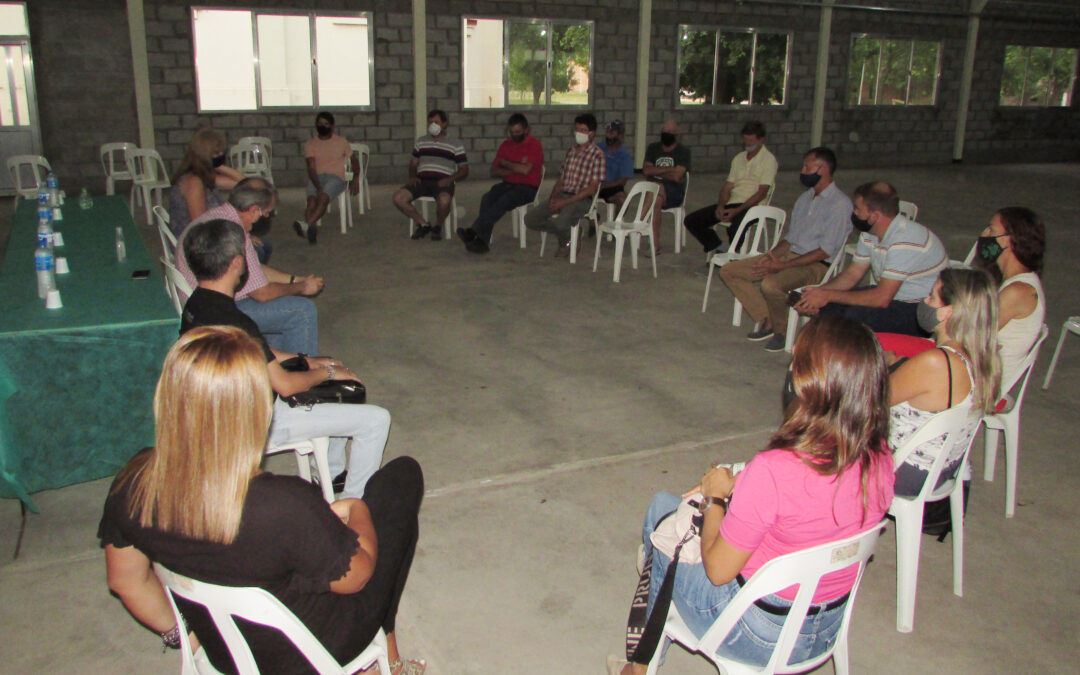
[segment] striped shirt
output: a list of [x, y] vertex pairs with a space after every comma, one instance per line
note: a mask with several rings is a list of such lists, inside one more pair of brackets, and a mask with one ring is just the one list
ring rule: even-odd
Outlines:
[[870, 233], [861, 233], [853, 262], [864, 264], [868, 263], [875, 278], [899, 280], [902, 284], [893, 298], [897, 301], [914, 302], [928, 297], [940, 273], [948, 264], [947, 252], [938, 237], [924, 226], [908, 219], [902, 214], [898, 214], [891, 222], [882, 241]]
[[414, 145], [412, 153], [413, 159], [418, 161], [417, 176], [421, 178], [433, 178], [438, 179], [456, 174], [460, 165], [467, 165], [467, 156], [464, 146], [455, 139], [445, 135], [441, 141], [429, 135], [425, 135], [418, 138]]
[[603, 182], [606, 169], [606, 162], [603, 151], [594, 143], [585, 143], [571, 147], [568, 151], [560, 169], [562, 185], [562, 191], [571, 194], [578, 193], [594, 181]]

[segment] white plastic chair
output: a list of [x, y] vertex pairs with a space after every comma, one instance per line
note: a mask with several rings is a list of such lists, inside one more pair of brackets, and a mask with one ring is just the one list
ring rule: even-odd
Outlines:
[[[699, 640], [686, 625], [674, 603], [670, 606], [662, 638], [676, 641], [691, 651], [705, 655], [723, 674], [744, 675], [764, 673], [800, 673], [814, 669], [832, 659], [835, 673], [845, 675], [848, 671], [848, 632], [857, 593], [869, 559], [874, 552], [884, 521], [851, 537], [775, 558], [757, 570], [735, 596], [712, 625]], [[751, 666], [716, 655], [717, 649], [751, 605], [757, 600], [794, 585], [798, 586], [796, 597], [788, 614], [782, 619], [783, 624], [778, 641], [768, 663], [762, 668]], [[788, 663], [821, 578], [827, 574], [845, 569], [858, 565], [857, 575], [844, 608], [843, 617], [832, 649], [812, 659], [794, 664]], [[661, 642], [648, 666], [647, 674], [655, 675], [658, 671], [663, 650]]]
[[293, 441], [276, 445], [268, 445], [265, 454], [269, 455], [284, 452], [294, 452], [297, 463], [299, 476], [307, 482], [311, 482], [311, 459], [314, 459], [320, 488], [324, 498], [328, 503], [332, 503], [334, 499], [332, 480], [329, 470], [328, 457], [329, 437], [317, 437], [310, 439]]
[[[173, 304], [178, 316], [182, 316], [183, 306], [188, 296], [189, 298], [193, 290], [187, 280], [174, 264], [162, 256], [160, 260], [163, 266], [165, 280], [166, 292]], [[183, 295], [183, 300], [181, 297], [181, 292]]]
[[908, 219], [912, 221], [917, 221], [918, 211], [917, 205], [909, 201], [899, 200], [898, 207], [899, 213], [903, 214]]
[[11, 174], [16, 191], [16, 198], [12, 204], [17, 208], [18, 198], [36, 200], [39, 191], [45, 187], [46, 177], [51, 170], [51, 166], [45, 157], [37, 155], [17, 155], [9, 157], [6, 161], [7, 168]]
[[[801, 315], [796, 311], [794, 307], [789, 307], [787, 322], [787, 328], [785, 338], [785, 352], [792, 353], [795, 338], [801, 324], [806, 322], [810, 319]], [[818, 286], [825, 284], [833, 278], [838, 275], [843, 266], [845, 254], [842, 248], [834, 257], [821, 281], [813, 286]], [[806, 286], [797, 290], [801, 293], [812, 286]]]
[[682, 203], [678, 207], [664, 208], [661, 213], [661, 219], [663, 214], [672, 214], [674, 221], [675, 231], [674, 252], [677, 254], [681, 252], [681, 248], [686, 245], [687, 239], [687, 234], [684, 226], [685, 212], [686, 214], [685, 206], [689, 197], [690, 171], [685, 171], [684, 196]]
[[[765, 197], [755, 206], [769, 206], [775, 190], [775, 183], [770, 186]], [[721, 221], [718, 225], [727, 228], [731, 223], [727, 221]], [[732, 241], [737, 241], [739, 237], [737, 237]]]
[[1070, 333], [1080, 335], [1080, 316], [1071, 316], [1063, 324], [1056, 348], [1042, 386], [1043, 390], [1048, 389], [1062, 349], [1065, 338]]
[[269, 137], [259, 136], [248, 136], [238, 139], [237, 144], [246, 144], [256, 146], [260, 152], [266, 155], [268, 167], [272, 164], [273, 144]]
[[[1003, 433], [1005, 438], [1006, 484], [1006, 498], [1005, 513], [1007, 518], [1012, 518], [1015, 513], [1015, 497], [1018, 467], [1020, 416], [1025, 392], [1042, 344], [1048, 334], [1048, 327], [1044, 324], [1036, 341], [1029, 351], [1016, 378], [1011, 382], [1002, 382], [1002, 393], [1007, 402], [1003, 411], [984, 416], [984, 481], [992, 481], [994, 476], [999, 431]], [[1007, 395], [1019, 383], [1015, 396]]]
[[[775, 232], [781, 232], [786, 216], [784, 210], [776, 207], [757, 205], [748, 210], [737, 229], [734, 240], [739, 242], [739, 247], [730, 249], [726, 252], [713, 254], [709, 261], [709, 273], [701, 310], [704, 314], [707, 306], [714, 269], [731, 262], [763, 254], [771, 248], [768, 227], [768, 220], [776, 221]], [[742, 305], [736, 299], [733, 320], [734, 325], [738, 326], [741, 322]], [[748, 228], [753, 228], [753, 235], [743, 236]]]
[[[370, 645], [346, 665], [341, 665], [298, 618], [275, 597], [263, 589], [255, 587], [234, 587], [214, 585], [175, 573], [158, 563], [154, 563], [155, 574], [166, 589], [171, 607], [179, 625], [184, 625], [174, 597], [178, 596], [206, 608], [226, 645], [240, 675], [256, 675], [260, 672], [248, 645], [235, 622], [235, 617], [276, 629], [285, 636], [321, 675], [335, 674], [347, 675], [367, 668], [377, 662], [381, 673], [390, 673], [384, 631], [380, 628]], [[192, 675], [198, 672], [187, 632], [181, 630], [182, 673]]]
[[[459, 213], [455, 195], [452, 199], [450, 211], [443, 224], [444, 231], [443, 236], [444, 240], [449, 241], [458, 226], [458, 221]], [[428, 205], [435, 206], [436, 202], [434, 197], [426, 196], [422, 196], [413, 201], [414, 204], [419, 204], [419, 209], [425, 221], [431, 222], [428, 213]], [[410, 238], [414, 232], [416, 224], [411, 218], [407, 218], [409, 229]]]
[[[658, 198], [659, 184], [653, 181], [640, 181], [633, 186], [615, 219], [598, 224], [595, 245], [593, 271], [597, 271], [601, 245], [605, 234], [613, 235], [615, 242], [613, 281], [619, 282], [625, 242], [628, 236], [631, 240], [631, 260], [633, 269], [637, 269], [638, 250], [641, 237], [648, 237], [650, 246], [653, 276], [657, 278], [656, 255], [656, 243], [653, 237], [652, 223], [654, 211], [652, 207], [653, 201]], [[646, 205], [646, 195], [651, 196]]]
[[353, 213], [348, 185], [352, 180], [354, 176], [352, 169], [350, 157], [345, 159], [345, 177], [346, 187], [341, 193], [338, 198], [338, 205], [341, 230], [342, 234], [347, 234], [347, 228], [354, 226]]
[[899, 467], [914, 450], [925, 442], [945, 434], [946, 439], [932, 465], [919, 495], [912, 497], [896, 496], [888, 512], [895, 517], [897, 560], [897, 631], [909, 634], [913, 629], [924, 507], [926, 502], [948, 498], [950, 502], [952, 523], [953, 565], [953, 593], [961, 598], [963, 594], [963, 493], [961, 476], [967, 463], [974, 434], [969, 439], [954, 475], [939, 487], [935, 487], [955, 443], [963, 442], [962, 433], [971, 420], [972, 412], [969, 401], [936, 414], [899, 448], [894, 449], [894, 467]]
[[140, 197], [145, 209], [146, 223], [151, 224], [151, 201], [158, 205], [162, 204], [164, 189], [169, 188], [171, 184], [163, 160], [157, 151], [153, 149], [135, 149], [126, 153], [128, 170], [132, 177], [132, 185], [130, 199], [130, 207], [133, 217], [136, 197]]
[[[592, 219], [595, 223], [597, 203], [600, 188], [598, 183], [597, 189], [594, 193], [589, 208], [583, 216], [571, 227], [570, 240], [570, 249], [569, 262], [576, 265], [577, 254], [579, 246], [581, 227], [581, 220], [588, 219]], [[540, 256], [542, 258], [546, 243], [547, 232], [541, 230], [541, 237]]]
[[100, 146], [100, 158], [106, 176], [105, 183], [106, 195], [115, 195], [115, 183], [119, 181], [131, 181], [132, 177], [127, 167], [127, 153], [138, 148], [137, 144], [124, 142], [107, 143]]
[[261, 144], [240, 141], [229, 149], [229, 164], [245, 176], [262, 178], [272, 183], [272, 173], [270, 165], [271, 157]]
[[371, 200], [371, 192], [368, 180], [368, 170], [370, 159], [370, 150], [368, 145], [363, 143], [351, 143], [350, 146], [353, 153], [359, 154], [359, 163], [361, 172], [361, 176], [359, 182], [359, 190], [356, 196], [359, 215], [364, 215], [366, 211], [372, 209]]
[[519, 245], [521, 249], [526, 247], [526, 228], [524, 220], [528, 210], [536, 206], [539, 202], [541, 194], [541, 188], [546, 175], [546, 167], [542, 167], [540, 180], [533, 201], [528, 204], [516, 207], [511, 212], [511, 216], [512, 236], [519, 239]]
[[167, 211], [160, 205], [153, 206], [153, 213], [157, 220], [157, 224], [160, 238], [162, 243], [164, 256], [169, 263], [175, 266], [175, 254], [177, 246], [177, 239], [169, 227], [170, 217]]

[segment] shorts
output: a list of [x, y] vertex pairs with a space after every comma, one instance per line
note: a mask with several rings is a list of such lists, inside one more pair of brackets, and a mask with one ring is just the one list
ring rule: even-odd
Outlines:
[[415, 185], [406, 185], [402, 187], [410, 192], [413, 200], [423, 197], [430, 197], [435, 198], [442, 193], [447, 193], [453, 198], [455, 190], [455, 184], [445, 187], [440, 187], [437, 182], [442, 179], [434, 178], [420, 178], [419, 184]]
[[606, 201], [610, 201], [613, 196], [625, 191], [625, 185], [620, 185], [618, 186], [613, 186], [600, 189], [598, 197], [601, 200]]
[[[333, 174], [318, 174], [319, 182], [323, 190], [329, 197], [331, 201], [335, 200], [343, 193], [347, 186], [346, 182], [343, 178]], [[311, 197], [316, 195], [317, 191], [314, 185], [309, 181], [307, 187], [307, 196]]]
[[685, 195], [685, 190], [682, 183], [667, 181], [661, 181], [665, 192], [664, 209], [680, 207], [682, 205]]

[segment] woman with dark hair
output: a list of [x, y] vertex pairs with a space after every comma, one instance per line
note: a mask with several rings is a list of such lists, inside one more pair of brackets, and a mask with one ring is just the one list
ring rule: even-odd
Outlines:
[[[838, 317], [816, 317], [805, 327], [796, 340], [791, 370], [795, 399], [787, 410], [787, 418], [763, 450], [734, 479], [727, 468], [712, 468], [692, 492], [701, 492], [707, 505], [700, 536], [701, 564], [678, 564], [671, 598], [690, 630], [702, 637], [750, 576], [773, 558], [851, 536], [880, 521], [891, 504], [893, 493], [893, 462], [886, 444], [888, 433], [888, 373], [874, 333], [855, 321]], [[782, 615], [791, 604], [797, 589], [786, 589], [750, 607], [717, 653], [754, 666], [766, 665], [778, 640]], [[820, 655], [832, 645], [840, 626], [847, 597], [857, 574], [853, 568], [824, 576], [813, 599], [813, 613], [803, 625], [791, 659], [797, 662]], [[679, 506], [679, 496], [658, 492], [648, 509], [643, 529], [644, 546], [652, 551], [653, 563], [648, 605], [651, 610], [671, 559], [650, 541], [659, 520]], [[647, 665], [608, 658], [610, 675], [643, 675]], [[729, 508], [721, 501], [730, 497]]]
[[[193, 329], [181, 337], [167, 355], [155, 396], [156, 446], [138, 453], [117, 475], [107, 499], [98, 534], [105, 549], [108, 584], [136, 619], [159, 634], [166, 646], [179, 647], [179, 631], [164, 590], [150, 567], [153, 560], [178, 573], [218, 585], [262, 587], [286, 605], [340, 663], [348, 662], [366, 648], [381, 627], [385, 630], [392, 675], [419, 675], [424, 669], [423, 661], [402, 661], [394, 635], [395, 617], [416, 546], [423, 479], [419, 464], [406, 456], [391, 461], [369, 478], [363, 499], [342, 499], [328, 506], [318, 489], [297, 477], [273, 475], [259, 470], [271, 420], [273, 395], [261, 346], [240, 329], [220, 326]], [[276, 673], [310, 672], [310, 665], [282, 634], [247, 625], [240, 627], [261, 670]], [[220, 672], [235, 672], [229, 653], [204, 607], [177, 598], [177, 604], [213, 666]]]
[[206, 126], [195, 131], [189, 142], [180, 164], [173, 176], [169, 199], [170, 230], [178, 237], [191, 221], [210, 209], [221, 205], [225, 202], [216, 189], [231, 190], [244, 176], [238, 171], [225, 165], [226, 157], [226, 139], [220, 133]]
[[998, 291], [999, 296], [998, 337], [1002, 367], [1002, 386], [1009, 387], [1020, 374], [1019, 370], [1024, 359], [1037, 339], [1045, 318], [1044, 292], [1040, 280], [1045, 244], [1045, 227], [1041, 219], [1031, 210], [1023, 207], [1004, 207], [995, 214], [977, 242], [976, 255], [978, 262], [987, 268], [1001, 282]]

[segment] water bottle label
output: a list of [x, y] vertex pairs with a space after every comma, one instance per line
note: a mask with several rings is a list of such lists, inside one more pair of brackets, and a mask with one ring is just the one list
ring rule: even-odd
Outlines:
[[50, 200], [50, 194], [47, 190], [43, 190], [38, 192], [38, 200], [39, 204], [48, 204]]
[[51, 223], [54, 219], [54, 212], [52, 208], [46, 205], [38, 208], [38, 220], [39, 224], [43, 222]]
[[35, 267], [37, 271], [50, 271], [54, 269], [54, 259], [52, 255], [40, 255], [35, 257]]
[[47, 178], [46, 183], [47, 187], [51, 189], [58, 188], [58, 180], [56, 176], [51, 173]]
[[43, 248], [47, 248], [53, 245], [53, 234], [48, 232], [39, 232], [37, 238], [37, 245]]

